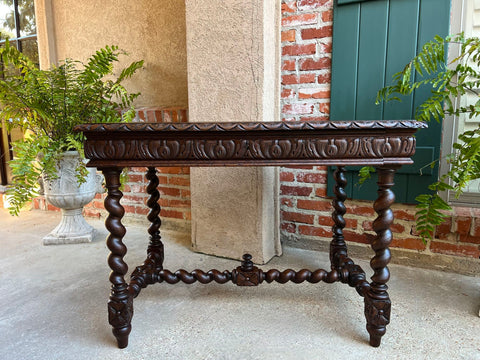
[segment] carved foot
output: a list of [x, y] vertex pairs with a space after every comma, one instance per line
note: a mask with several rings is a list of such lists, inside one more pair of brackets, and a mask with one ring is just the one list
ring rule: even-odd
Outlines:
[[382, 295], [386, 295], [386, 298], [381, 300], [377, 299], [371, 297], [368, 291], [365, 298], [365, 314], [367, 322], [367, 330], [370, 335], [370, 345], [374, 347], [379, 347], [381, 342], [381, 338], [386, 332], [386, 325], [388, 325], [390, 320], [391, 303], [387, 293]]
[[120, 348], [124, 348], [128, 346], [128, 337], [130, 333], [131, 329], [131, 321], [133, 314], [133, 297], [129, 295], [125, 298], [121, 300], [115, 299], [113, 294], [108, 304], [109, 323], [113, 328], [112, 330], [113, 334], [117, 340], [118, 346]]
[[117, 344], [118, 348], [122, 349], [127, 347], [128, 345], [128, 336], [131, 330], [131, 329], [130, 325], [129, 327], [120, 329], [113, 329], [113, 333], [117, 340]]

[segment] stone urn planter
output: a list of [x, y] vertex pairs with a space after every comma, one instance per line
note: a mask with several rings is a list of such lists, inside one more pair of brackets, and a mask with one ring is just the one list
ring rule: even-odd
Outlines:
[[77, 168], [80, 161], [82, 161], [77, 151], [68, 151], [63, 154], [57, 165], [58, 178], [54, 179], [43, 179], [45, 198], [51, 204], [61, 209], [62, 215], [60, 223], [53, 231], [43, 238], [43, 245], [62, 244], [67, 244], [91, 242], [93, 240], [96, 230], [86, 222], [83, 216], [83, 207], [91, 201], [97, 192], [103, 192], [102, 185], [102, 176], [97, 174], [95, 168], [87, 168], [88, 172], [85, 183], [79, 184], [77, 177]]

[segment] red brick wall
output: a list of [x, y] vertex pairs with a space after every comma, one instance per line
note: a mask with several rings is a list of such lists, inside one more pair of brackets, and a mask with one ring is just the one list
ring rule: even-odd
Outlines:
[[[190, 199], [190, 172], [188, 167], [166, 167], [157, 169], [160, 184], [158, 189], [161, 195], [160, 204], [162, 209], [160, 214], [163, 219], [173, 219], [187, 223], [191, 220]], [[146, 204], [149, 195], [144, 191], [148, 182], [145, 177], [146, 168], [130, 168], [128, 174], [128, 179], [124, 186], [123, 191], [124, 195], [121, 202], [124, 207], [126, 212], [132, 214], [136, 217], [144, 219], [149, 210]], [[179, 108], [140, 108], [138, 111], [138, 120], [152, 122], [184, 122], [188, 121], [187, 109]], [[86, 216], [95, 217], [99, 217], [106, 214], [103, 203], [106, 194], [97, 194], [94, 200], [83, 209]], [[43, 197], [39, 197], [34, 202], [33, 207], [38, 209], [51, 210], [59, 210], [51, 205], [47, 205]], [[187, 228], [188, 224], [180, 227]]]
[[[330, 98], [333, 0], [282, 0], [282, 78], [281, 91], [282, 120], [329, 120]], [[331, 240], [331, 199], [326, 198], [326, 167], [288, 167], [281, 169], [280, 201], [281, 205], [281, 233], [284, 241], [301, 246], [300, 243], [327, 242]], [[414, 220], [415, 206], [395, 204], [394, 208], [395, 222], [392, 228], [394, 239], [391, 246], [427, 254], [436, 253], [478, 258], [480, 254], [480, 210], [465, 208], [456, 208], [447, 222], [438, 229], [434, 240], [425, 245], [415, 234]], [[371, 225], [376, 216], [370, 202], [348, 200], [344, 236], [348, 241], [367, 244], [369, 237], [374, 236]]]
[[[327, 121], [329, 117], [330, 93], [333, 5], [331, 0], [282, 0], [282, 73], [281, 80], [282, 120], [323, 120]], [[326, 167], [283, 167], [280, 174], [281, 230], [283, 237], [298, 240], [303, 238], [316, 239], [329, 238], [331, 225], [330, 204], [324, 198], [326, 194]], [[346, 225], [351, 228], [354, 223], [350, 222]]]
[[300, 0], [294, 1], [284, 0], [282, 4], [282, 74], [281, 78], [282, 84], [282, 120], [328, 120], [330, 95], [330, 80], [332, 33], [332, 0]]

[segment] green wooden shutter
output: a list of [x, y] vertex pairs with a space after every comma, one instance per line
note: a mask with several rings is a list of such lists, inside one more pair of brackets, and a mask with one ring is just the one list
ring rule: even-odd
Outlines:
[[[413, 119], [415, 110], [429, 95], [429, 89], [420, 89], [400, 102], [391, 102], [387, 104], [375, 105], [376, 92], [391, 82], [392, 75], [402, 69], [416, 54], [426, 42], [432, 39], [436, 35], [447, 36], [449, 27], [450, 0], [336, 0], [334, 6], [331, 101], [330, 119], [335, 120], [348, 120]], [[413, 203], [417, 195], [428, 191], [427, 186], [438, 179], [438, 168], [423, 167], [440, 157], [441, 124], [431, 121], [428, 128], [417, 132], [417, 148], [414, 165], [402, 167], [397, 174], [394, 190], [398, 202]], [[349, 197], [360, 199], [376, 199], [376, 178], [361, 186], [357, 186], [357, 168], [348, 168], [349, 185], [346, 190]], [[333, 169], [329, 169], [328, 194], [333, 196]]]

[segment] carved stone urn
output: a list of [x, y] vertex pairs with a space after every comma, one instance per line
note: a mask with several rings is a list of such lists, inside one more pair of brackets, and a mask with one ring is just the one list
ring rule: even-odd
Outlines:
[[86, 222], [83, 216], [83, 207], [91, 201], [97, 192], [103, 192], [102, 185], [102, 176], [97, 174], [95, 168], [87, 168], [88, 174], [84, 183], [79, 184], [77, 177], [77, 169], [80, 161], [82, 161], [77, 151], [69, 151], [64, 153], [58, 162], [57, 167], [58, 177], [55, 179], [43, 179], [45, 197], [47, 202], [61, 209], [62, 215], [60, 223], [53, 231], [43, 238], [43, 245], [83, 243], [90, 242], [93, 240], [96, 230]]

